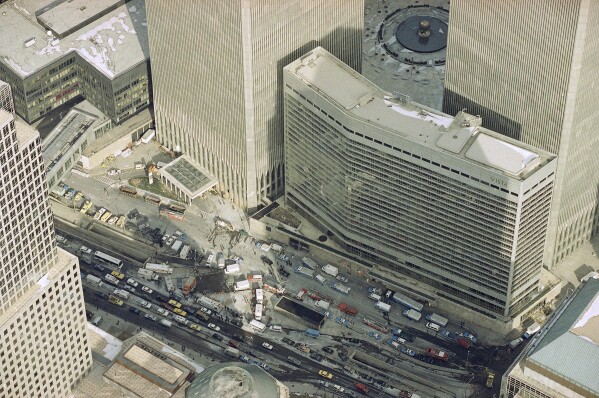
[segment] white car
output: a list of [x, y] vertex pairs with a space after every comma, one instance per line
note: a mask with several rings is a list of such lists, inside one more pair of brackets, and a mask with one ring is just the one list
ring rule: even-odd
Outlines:
[[270, 344], [266, 342], [264, 342], [263, 341], [262, 346], [265, 348], [269, 350], [272, 350], [273, 348], [274, 347]]
[[166, 317], [168, 317], [169, 313], [166, 309], [162, 308], [157, 308], [157, 312], [161, 315], [162, 315]]
[[335, 277], [337, 278], [336, 279], [344, 283], [348, 283], [349, 282], [348, 278], [344, 277], [346, 276], [339, 275]]
[[204, 307], [201, 307], [200, 310], [208, 315], [211, 315], [212, 313], [212, 311]]
[[342, 393], [346, 390], [344, 388], [338, 385], [334, 384], [333, 387], [334, 388], [341, 393]]
[[128, 292], [135, 293], [136, 291], [137, 290], [133, 287], [129, 285], [124, 285], [123, 287], [124, 289], [130, 291]]
[[220, 331], [220, 327], [212, 323], [210, 323], [209, 322], [208, 327], [216, 331]]
[[91, 254], [92, 252], [93, 251], [89, 248], [85, 246], [81, 246], [80, 251], [81, 252], [85, 254]]
[[139, 283], [133, 279], [132, 278], [128, 278], [127, 280], [127, 284], [128, 284], [134, 287], [138, 287]]
[[151, 307], [151, 303], [147, 302], [149, 301], [142, 300], [140, 303], [141, 306], [145, 308], [150, 309]]
[[149, 294], [153, 293], [153, 290], [146, 286], [142, 286], [141, 290]]
[[144, 316], [145, 318], [155, 321], [157, 321], [157, 319], [154, 315], [146, 313]]

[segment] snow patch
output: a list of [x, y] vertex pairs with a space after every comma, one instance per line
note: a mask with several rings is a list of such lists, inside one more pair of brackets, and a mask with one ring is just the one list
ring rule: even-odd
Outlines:
[[188, 357], [177, 351], [173, 349], [168, 346], [163, 346], [161, 351], [169, 353], [174, 355], [180, 358], [193, 367], [197, 373], [200, 373], [204, 371], [204, 367], [200, 366], [200, 365], [193, 361]]
[[14, 69], [22, 76], [27, 76], [31, 74], [32, 73], [25, 70], [16, 62], [11, 58], [9, 57], [3, 57], [4, 61], [10, 66]]
[[142, 22], [141, 25], [143, 26], [147, 26], [147, 23], [146, 22]]
[[90, 323], [87, 323], [87, 327], [102, 337], [106, 343], [106, 345], [103, 350], [103, 356], [109, 360], [113, 360], [118, 354], [121, 350], [123, 342], [101, 329], [95, 326]]
[[137, 10], [137, 9], [135, 5], [134, 5], [130, 7], [129, 6], [129, 11], [132, 12], [136, 12]]
[[589, 320], [599, 315], [599, 295], [597, 295], [591, 304], [585, 312], [581, 316], [576, 323], [573, 328], [579, 328], [584, 327]]
[[28, 16], [31, 16], [30, 12], [26, 9], [23, 7], [18, 6], [16, 3], [13, 3], [16, 9], [20, 11], [22, 13]]
[[109, 37], [107, 41], [108, 44], [112, 51], [114, 52], [116, 51], [116, 47], [114, 45], [114, 41], [112, 37]]
[[41, 278], [41, 279], [37, 281], [37, 283], [42, 289], [48, 286], [51, 282], [47, 273]]

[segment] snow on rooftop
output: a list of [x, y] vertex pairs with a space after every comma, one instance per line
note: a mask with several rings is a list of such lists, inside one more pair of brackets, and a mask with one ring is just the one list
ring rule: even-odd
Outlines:
[[37, 283], [42, 289], [49, 285], [51, 281], [50, 281], [48, 273], [46, 273]]
[[587, 309], [581, 316], [573, 327], [574, 328], [581, 328], [585, 326], [592, 318], [599, 316], [599, 295], [597, 295]]
[[118, 354], [121, 350], [123, 344], [120, 340], [101, 329], [95, 326], [90, 323], [87, 324], [88, 329], [90, 329], [100, 336], [106, 342], [106, 346], [103, 349], [103, 356], [110, 360], [114, 360]]
[[420, 111], [409, 109], [393, 102], [389, 101], [390, 97], [385, 97], [384, 102], [388, 107], [394, 111], [406, 116], [414, 118], [423, 119], [421, 120], [432, 122], [443, 127], [448, 128], [451, 124], [455, 118], [448, 115], [443, 115], [437, 114], [424, 110]]
[[518, 174], [534, 160], [539, 159], [539, 155], [521, 147], [514, 145], [495, 137], [480, 132], [466, 153], [466, 157], [500, 170], [513, 174]]
[[161, 351], [164, 352], [172, 354], [178, 357], [183, 360], [187, 363], [194, 368], [197, 373], [200, 373], [204, 371], [204, 367], [203, 367], [178, 351], [177, 351], [173, 349], [168, 346], [164, 345]]

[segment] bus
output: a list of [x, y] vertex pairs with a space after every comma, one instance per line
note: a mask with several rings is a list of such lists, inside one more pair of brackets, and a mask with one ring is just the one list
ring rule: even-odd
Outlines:
[[260, 332], [262, 332], [266, 329], [266, 325], [263, 323], [256, 320], [251, 320], [250, 322], [250, 326]]
[[96, 251], [94, 254], [94, 258], [98, 260], [100, 260], [108, 264], [121, 268], [123, 264], [121, 260], [100, 251]]

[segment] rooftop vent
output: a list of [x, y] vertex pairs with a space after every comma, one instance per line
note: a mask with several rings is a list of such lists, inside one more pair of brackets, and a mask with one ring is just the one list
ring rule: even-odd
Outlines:
[[25, 47], [28, 48], [34, 45], [36, 41], [35, 38], [35, 37], [29, 39], [24, 42]]

